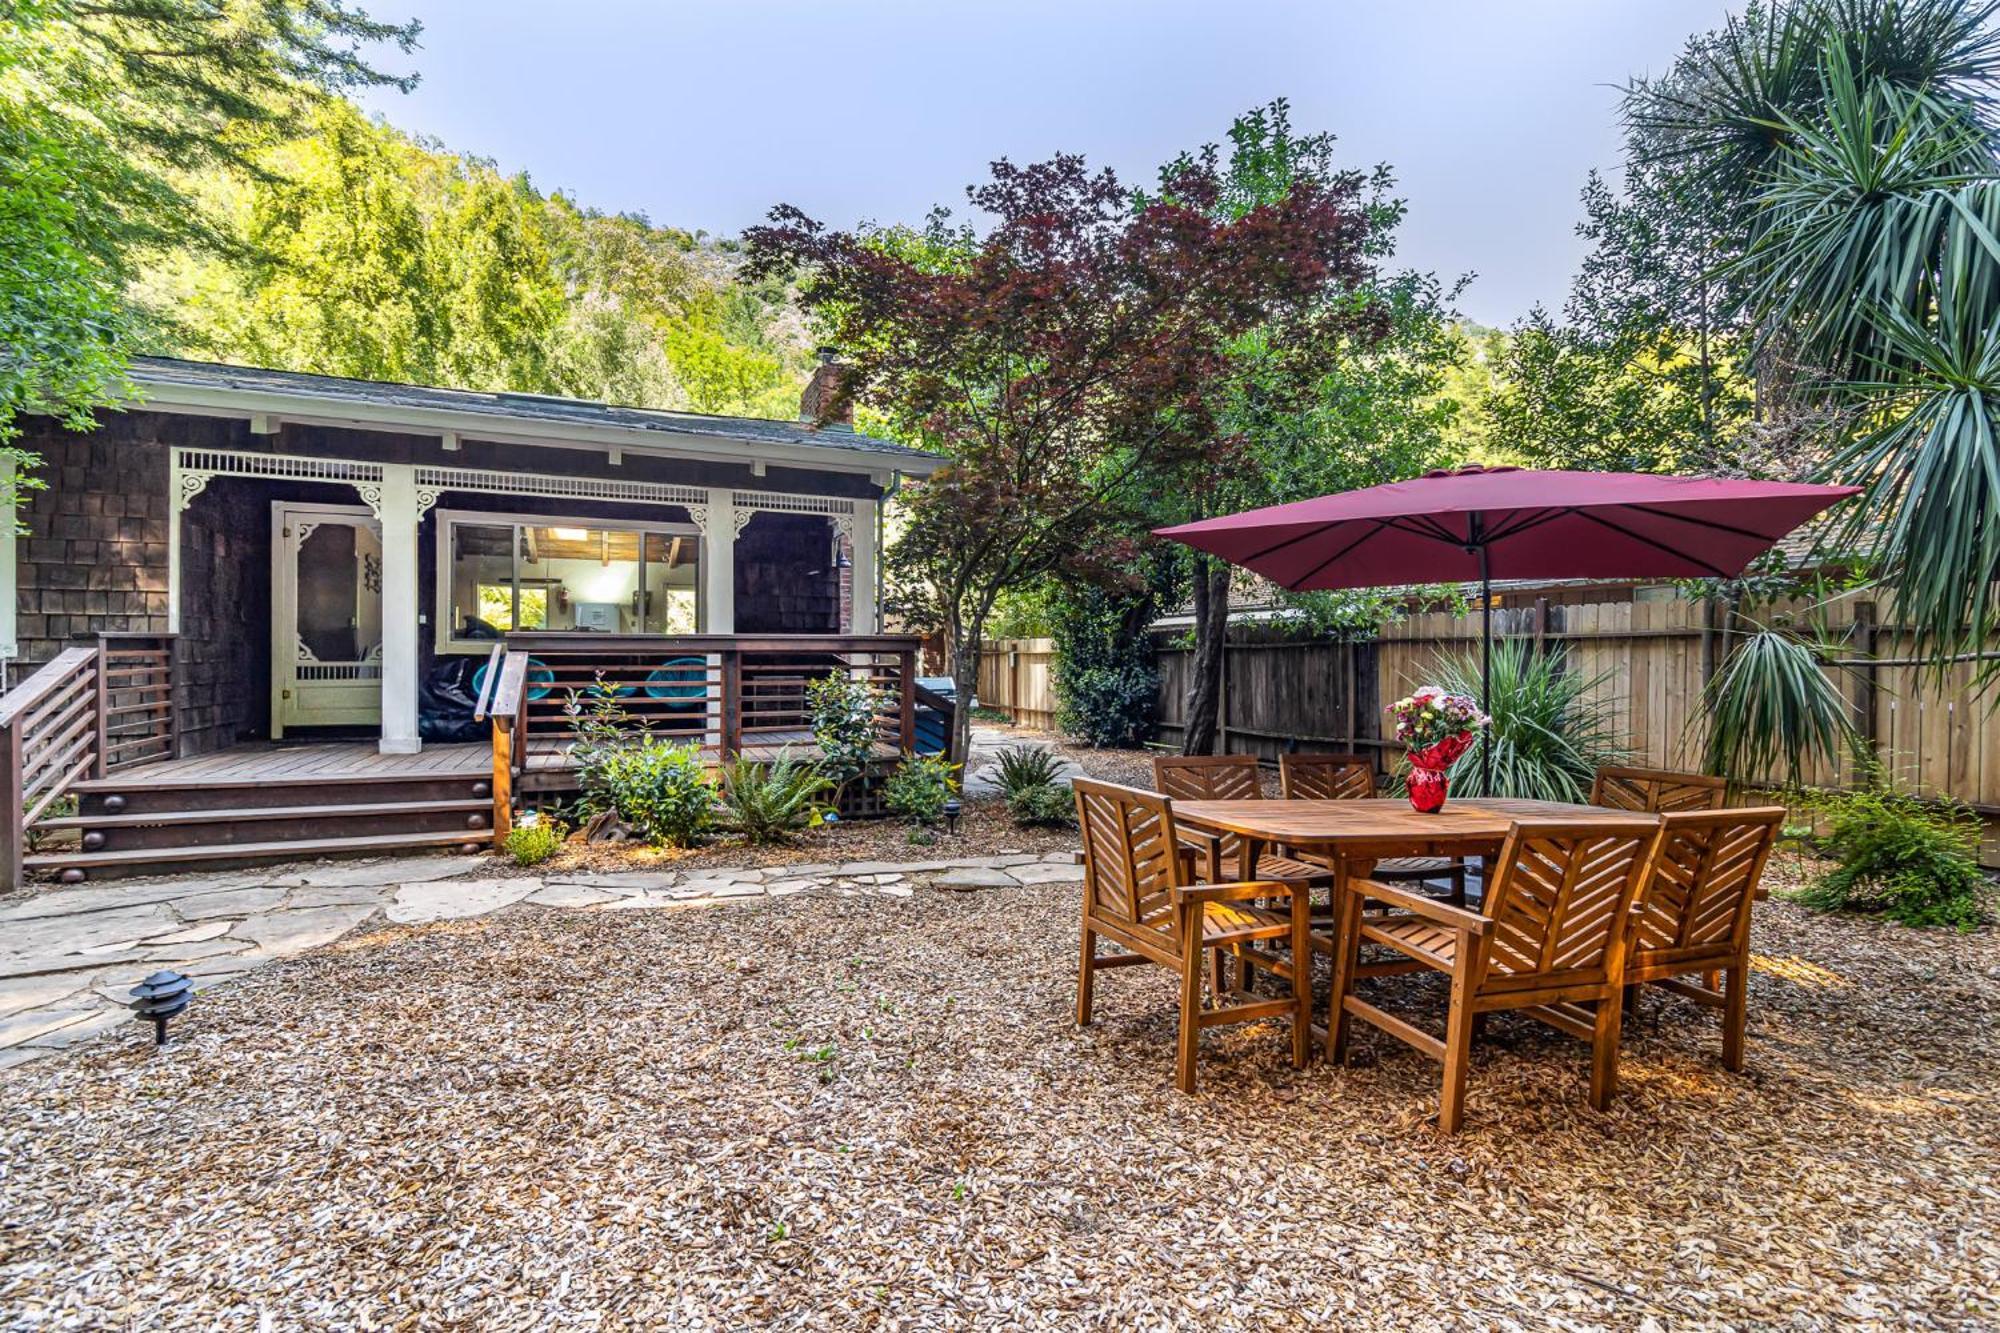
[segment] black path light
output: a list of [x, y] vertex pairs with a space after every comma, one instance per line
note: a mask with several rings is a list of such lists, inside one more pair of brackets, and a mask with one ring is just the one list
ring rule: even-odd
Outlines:
[[955, 797], [947, 799], [942, 808], [948, 835], [956, 836], [958, 829], [958, 823], [962, 810], [961, 802]]
[[155, 1025], [156, 1047], [166, 1044], [168, 1021], [188, 1008], [192, 998], [192, 981], [186, 975], [170, 970], [161, 970], [151, 975], [130, 990], [135, 1017], [142, 1021], [150, 1021]]

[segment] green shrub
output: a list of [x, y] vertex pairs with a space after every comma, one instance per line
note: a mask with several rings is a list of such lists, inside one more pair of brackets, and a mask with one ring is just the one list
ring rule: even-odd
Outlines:
[[1968, 931], [1981, 923], [1989, 886], [1977, 862], [1981, 822], [1970, 809], [1951, 803], [1933, 804], [1893, 791], [1880, 779], [1861, 791], [1818, 795], [1811, 803], [1825, 818], [1830, 828], [1819, 849], [1841, 863], [1795, 895], [1797, 901], [1818, 909], [1877, 913], [1912, 927], [1949, 926]]
[[942, 818], [945, 804], [959, 789], [955, 774], [959, 766], [947, 762], [942, 755], [918, 755], [907, 753], [884, 785], [884, 801], [891, 811], [920, 826], [932, 825]]
[[1135, 746], [1152, 736], [1156, 726], [1159, 677], [1153, 640], [1145, 630], [1152, 617], [1155, 597], [1151, 588], [1119, 594], [1088, 586], [1057, 596], [1053, 627], [1054, 665], [1053, 681], [1058, 700], [1057, 726], [1092, 746]]
[[[1623, 762], [1628, 753], [1619, 742], [1604, 688], [1609, 673], [1589, 677], [1567, 669], [1562, 652], [1537, 653], [1530, 639], [1499, 639], [1493, 646], [1488, 711], [1493, 721], [1486, 739], [1468, 749], [1451, 770], [1452, 793], [1469, 797], [1477, 794], [1578, 803], [1586, 801], [1598, 768]], [[1481, 699], [1481, 661], [1478, 649], [1447, 658], [1440, 665], [1438, 682], [1448, 691]], [[1492, 746], [1489, 789], [1480, 791], [1481, 745]]]
[[721, 767], [722, 823], [755, 845], [782, 843], [792, 833], [821, 823], [824, 812], [819, 799], [835, 785], [813, 763], [797, 760], [786, 751], [768, 765], [740, 755]]
[[569, 832], [567, 826], [557, 820], [542, 815], [531, 822], [518, 823], [511, 828], [504, 842], [504, 850], [519, 865], [525, 867], [539, 864], [547, 860], [560, 849]]
[[1054, 751], [1023, 745], [1004, 748], [997, 753], [998, 781], [1002, 794], [1010, 800], [1018, 792], [1049, 786], [1056, 782], [1062, 761]]
[[867, 681], [836, 671], [808, 683], [807, 692], [813, 735], [823, 754], [820, 770], [838, 787], [843, 787], [866, 769], [878, 739], [877, 714], [879, 694]]
[[1049, 783], [1009, 792], [1006, 799], [1009, 810], [1016, 823], [1023, 826], [1073, 826], [1077, 824], [1075, 797], [1069, 786]]
[[696, 846], [712, 827], [716, 814], [716, 788], [698, 744], [677, 745], [647, 734], [634, 742], [594, 748], [578, 776], [587, 802], [595, 809], [610, 809], [628, 827], [652, 844], [682, 847]]

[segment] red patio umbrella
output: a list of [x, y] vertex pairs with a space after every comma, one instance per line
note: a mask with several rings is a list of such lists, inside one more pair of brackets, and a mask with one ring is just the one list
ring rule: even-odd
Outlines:
[[1859, 488], [1638, 474], [1472, 467], [1156, 530], [1158, 534], [1239, 564], [1293, 591], [1478, 580], [1483, 614], [1482, 707], [1491, 668], [1491, 579], [1731, 577], [1807, 519], [1857, 492]]

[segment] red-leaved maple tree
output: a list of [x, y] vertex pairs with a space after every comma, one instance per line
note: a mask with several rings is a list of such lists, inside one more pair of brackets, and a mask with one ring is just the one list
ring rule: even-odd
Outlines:
[[[1216, 208], [1220, 184], [1212, 168], [1195, 163], [1154, 196], [1141, 196], [1068, 154], [1037, 165], [993, 164], [990, 182], [967, 190], [972, 207], [993, 221], [982, 233], [935, 216], [929, 229], [830, 230], [789, 205], [746, 234], [752, 276], [797, 278], [804, 308], [849, 367], [825, 417], [856, 401], [881, 412], [899, 437], [948, 456], [950, 464], [906, 491], [907, 520], [888, 557], [903, 584], [922, 588], [921, 615], [945, 631], [960, 700], [972, 698], [985, 626], [1000, 595], [1050, 576], [1090, 578], [1129, 552], [1148, 480], [1198, 467], [1229, 468], [1238, 442], [1217, 428], [1217, 413], [1242, 339], [1258, 340], [1260, 394], [1306, 398], [1347, 341], [1379, 332], [1382, 312], [1352, 298], [1368, 276], [1366, 215], [1359, 181], [1300, 182], [1282, 197], [1235, 216]], [[965, 756], [970, 710], [959, 708], [951, 753]]]

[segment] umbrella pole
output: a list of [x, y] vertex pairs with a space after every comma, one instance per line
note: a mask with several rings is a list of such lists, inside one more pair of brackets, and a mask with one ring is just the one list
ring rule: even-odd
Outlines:
[[[1492, 622], [1490, 580], [1488, 565], [1488, 547], [1482, 542], [1478, 548], [1481, 588], [1482, 612], [1482, 654], [1481, 711], [1490, 714], [1490, 682], [1492, 639]], [[1490, 768], [1491, 722], [1481, 733], [1480, 786], [1481, 794], [1490, 796]]]

